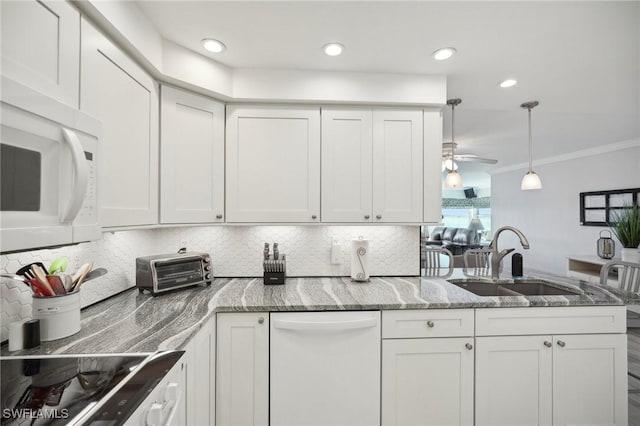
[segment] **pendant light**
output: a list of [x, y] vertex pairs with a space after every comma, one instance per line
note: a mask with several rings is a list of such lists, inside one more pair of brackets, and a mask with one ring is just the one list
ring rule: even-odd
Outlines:
[[[451, 167], [448, 171], [445, 180], [445, 188], [458, 188], [462, 187], [463, 182], [461, 176], [455, 169], [455, 167]], [[463, 101], [459, 98], [456, 98], [447, 100], [447, 105], [450, 105], [452, 109], [452, 115], [451, 120], [452, 126], [452, 130], [451, 137], [452, 135], [451, 144], [452, 149], [451, 152], [451, 158], [453, 165], [455, 157], [454, 154], [455, 149], [454, 128], [454, 116], [455, 106], [459, 105]]]
[[541, 189], [542, 185], [539, 177], [532, 169], [532, 143], [531, 120], [531, 109], [537, 106], [540, 103], [537, 101], [529, 101], [531, 102], [526, 102], [520, 105], [522, 108], [526, 108], [528, 111], [529, 144], [529, 166], [528, 171], [523, 178], [521, 182], [521, 190], [528, 190]]

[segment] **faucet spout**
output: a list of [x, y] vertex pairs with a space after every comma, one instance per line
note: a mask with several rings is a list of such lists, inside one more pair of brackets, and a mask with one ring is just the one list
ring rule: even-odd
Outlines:
[[510, 231], [517, 235], [524, 250], [530, 248], [528, 240], [520, 230], [511, 226], [505, 226], [500, 228], [495, 232], [493, 240], [489, 246], [492, 250], [491, 263], [491, 267], [492, 279], [496, 280], [499, 279], [500, 268], [502, 260], [505, 256], [515, 250], [514, 248], [505, 249], [501, 251], [498, 250], [498, 238], [503, 231]]

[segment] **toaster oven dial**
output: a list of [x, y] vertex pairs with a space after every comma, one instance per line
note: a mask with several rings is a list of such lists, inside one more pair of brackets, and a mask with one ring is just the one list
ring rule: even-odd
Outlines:
[[203, 257], [202, 259], [203, 263], [208, 263], [210, 262], [210, 258], [208, 257]]
[[210, 271], [211, 269], [211, 265], [206, 265], [204, 268], [205, 271]]
[[205, 279], [209, 280], [211, 279], [211, 275], [212, 274], [208, 273], [205, 275]]

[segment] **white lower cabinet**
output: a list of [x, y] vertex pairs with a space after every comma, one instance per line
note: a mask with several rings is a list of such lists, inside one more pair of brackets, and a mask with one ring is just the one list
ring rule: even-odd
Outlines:
[[382, 349], [382, 425], [432, 425], [436, 426], [453, 425], [473, 425], [473, 396], [474, 362], [473, 338], [464, 338], [391, 339], [383, 340]]
[[[627, 425], [627, 343], [624, 324], [625, 306], [575, 307], [396, 310], [380, 311], [335, 312], [223, 313], [217, 314], [216, 417], [216, 425], [341, 425], [492, 425]], [[188, 383], [195, 383], [195, 403], [188, 398], [187, 424], [206, 424], [206, 415], [197, 408], [206, 399], [192, 374], [212, 375], [215, 371], [200, 370], [204, 358], [197, 358], [204, 338], [199, 334], [191, 343], [196, 351], [190, 351], [189, 365], [199, 365], [198, 370], [188, 370]], [[512, 335], [519, 329], [523, 335]]]
[[190, 340], [185, 349], [186, 365], [186, 389], [185, 393], [186, 407], [186, 423], [179, 424], [198, 425], [206, 425], [213, 424], [213, 416], [216, 407], [211, 407], [214, 400], [214, 387], [211, 383], [215, 383], [215, 320], [211, 320]]
[[382, 425], [404, 426], [409, 425], [473, 425], [474, 389], [474, 318], [472, 309], [433, 309], [429, 310], [413, 310], [383, 311], [382, 348]]
[[[627, 340], [624, 331], [624, 306], [602, 307], [478, 309], [476, 313], [476, 404], [475, 421], [477, 425], [626, 425], [628, 421], [627, 394]], [[508, 335], [517, 329], [529, 331], [530, 335]]]
[[269, 425], [269, 313], [217, 313], [216, 406], [216, 424], [222, 426], [232, 426]]
[[591, 425], [595, 424], [626, 425], [628, 421], [627, 374], [627, 336], [619, 334], [615, 335], [594, 334], [596, 335], [581, 335], [553, 336], [553, 425]]
[[545, 342], [551, 342], [551, 336], [509, 336], [505, 337], [476, 337], [476, 425], [552, 425], [552, 349], [545, 346]]

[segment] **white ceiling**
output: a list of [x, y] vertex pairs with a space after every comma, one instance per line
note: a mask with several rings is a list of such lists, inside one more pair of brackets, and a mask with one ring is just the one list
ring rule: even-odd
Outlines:
[[[138, 5], [165, 38], [233, 68], [264, 68], [435, 74], [446, 74], [448, 97], [461, 97], [463, 102], [456, 110], [456, 138], [458, 152], [499, 159], [498, 167], [525, 162], [527, 158], [527, 113], [518, 106], [525, 101], [538, 100], [541, 104], [532, 111], [534, 158], [543, 158], [640, 137], [640, 1], [577, 2], [528, 2], [326, 1], [194, 1], [139, 1]], [[201, 48], [200, 39], [211, 36], [224, 42], [228, 49], [220, 55], [209, 54]], [[336, 41], [346, 45], [344, 55], [329, 58], [320, 50], [324, 44]], [[455, 47], [459, 53], [447, 61], [435, 61], [430, 55], [435, 49], [447, 46]], [[496, 83], [508, 77], [518, 78], [518, 85], [508, 89], [500, 89]], [[444, 139], [451, 140], [450, 110], [445, 110]]]

